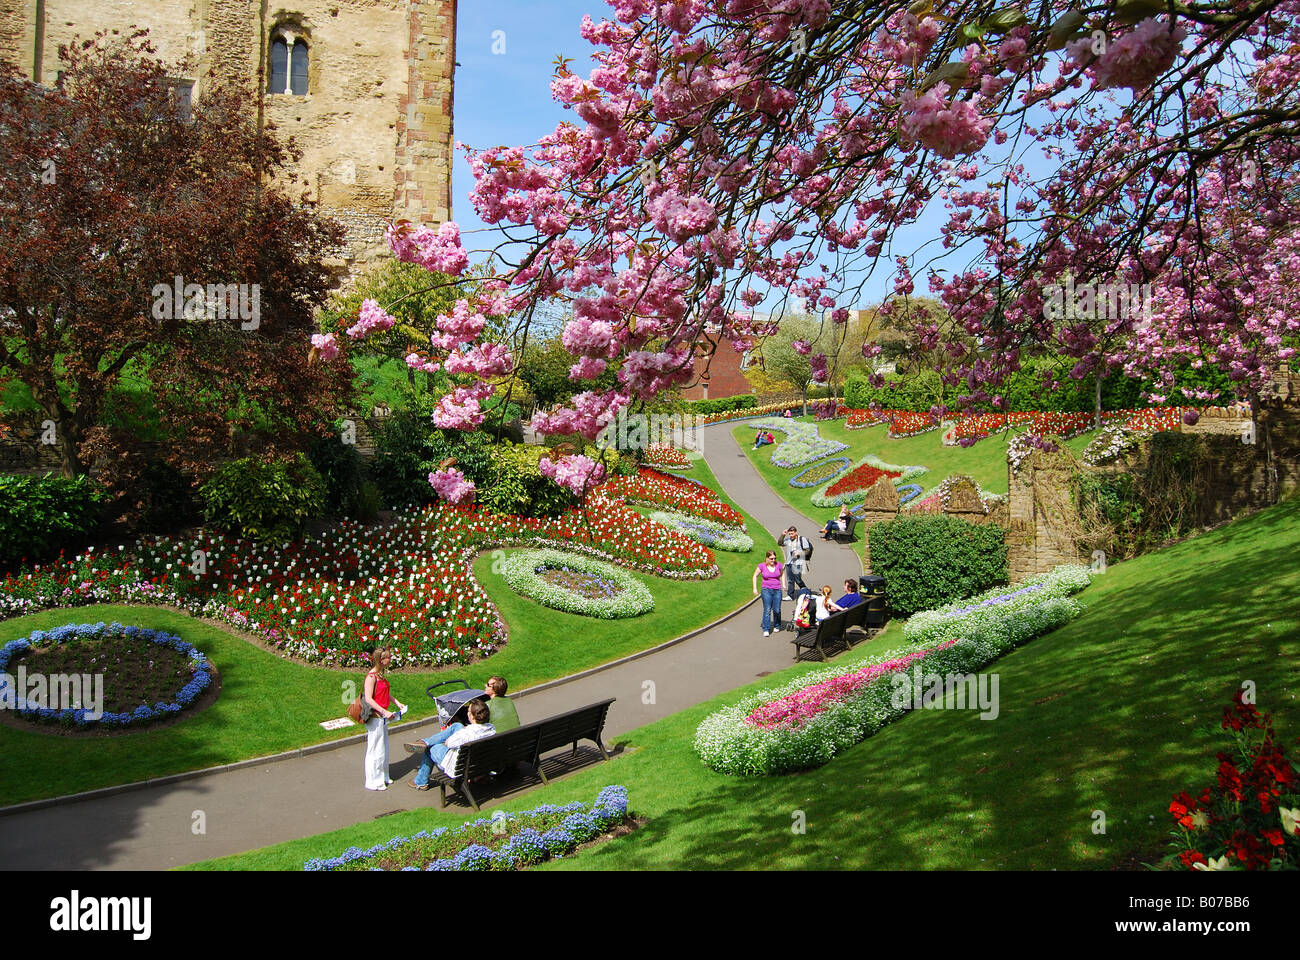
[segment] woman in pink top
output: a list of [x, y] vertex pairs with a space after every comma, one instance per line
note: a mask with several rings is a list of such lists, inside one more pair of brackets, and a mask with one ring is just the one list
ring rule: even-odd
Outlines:
[[762, 603], [763, 607], [762, 626], [765, 637], [770, 635], [772, 629], [781, 629], [781, 595], [784, 564], [778, 560], [776, 552], [769, 550], [766, 554], [765, 561], [756, 567], [753, 577], [753, 588], [755, 597], [759, 595], [759, 578], [762, 577]]

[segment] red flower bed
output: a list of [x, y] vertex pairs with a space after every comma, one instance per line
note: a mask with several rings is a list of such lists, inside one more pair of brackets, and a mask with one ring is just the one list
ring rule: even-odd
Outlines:
[[896, 478], [901, 476], [901, 472], [881, 470], [864, 464], [851, 471], [838, 481], [830, 486], [825, 494], [828, 498], [859, 489], [867, 489], [877, 482], [881, 477]]
[[937, 428], [939, 424], [938, 420], [929, 413], [919, 413], [907, 411], [888, 411], [892, 414], [890, 421], [889, 436], [896, 438], [911, 437]]
[[613, 476], [594, 491], [597, 496], [611, 500], [667, 507], [681, 512], [730, 525], [743, 526], [744, 516], [723, 501], [708, 487], [685, 478], [642, 467], [634, 477]]

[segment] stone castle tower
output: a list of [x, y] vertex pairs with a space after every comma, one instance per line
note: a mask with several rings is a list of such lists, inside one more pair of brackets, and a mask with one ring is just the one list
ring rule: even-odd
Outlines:
[[58, 46], [111, 29], [147, 28], [158, 58], [167, 63], [190, 64], [175, 82], [197, 100], [210, 73], [224, 79], [245, 79], [263, 92], [257, 123], [273, 122], [281, 139], [293, 138], [303, 155], [294, 172], [329, 215], [347, 225], [348, 238], [334, 265], [342, 279], [388, 254], [382, 236], [388, 220], [403, 219], [436, 225], [451, 218], [452, 113], [457, 0], [0, 0], [0, 58], [15, 64], [31, 79], [51, 85], [58, 79]]

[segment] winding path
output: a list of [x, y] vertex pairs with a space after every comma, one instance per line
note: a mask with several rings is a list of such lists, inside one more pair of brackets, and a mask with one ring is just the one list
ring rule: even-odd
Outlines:
[[[402, 786], [417, 764], [399, 745], [434, 730], [432, 721], [397, 726], [391, 733], [393, 787], [375, 794], [362, 789], [362, 745], [323, 749], [275, 762], [252, 762], [159, 780], [140, 787], [102, 791], [83, 799], [0, 810], [0, 866], [9, 869], [164, 869], [321, 833], [403, 810], [438, 805], [437, 792], [418, 793]], [[617, 698], [606, 725], [606, 741], [790, 665], [792, 655], [788, 632], [764, 638], [757, 626], [759, 607], [754, 605], [698, 633], [615, 663], [513, 694], [525, 719], [544, 717], [612, 696]], [[731, 436], [734, 422], [713, 425], [700, 431], [703, 456], [727, 494], [771, 532], [795, 524], [805, 533], [815, 533], [818, 525], [789, 506], [767, 486]], [[834, 584], [861, 571], [860, 556], [853, 547], [817, 542], [813, 567], [821, 581]], [[643, 703], [644, 681], [654, 682], [654, 704]], [[754, 530], [756, 552], [773, 541]], [[517, 804], [517, 793], [484, 804]], [[196, 834], [201, 812], [203, 832]]]

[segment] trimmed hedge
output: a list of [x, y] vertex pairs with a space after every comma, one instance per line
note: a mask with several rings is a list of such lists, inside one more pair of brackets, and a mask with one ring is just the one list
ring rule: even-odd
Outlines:
[[885, 578], [891, 607], [898, 616], [908, 617], [917, 612], [942, 606], [1008, 582], [1006, 531], [996, 524], [977, 524], [949, 515], [904, 516], [873, 526], [868, 533], [871, 567], [875, 573]]
[[70, 548], [73, 553], [97, 526], [106, 496], [99, 485], [86, 476], [69, 479], [48, 475], [41, 477], [0, 475], [0, 566], [24, 561], [36, 562], [57, 554], [61, 548]]
[[[1003, 396], [1008, 411], [1089, 412], [1095, 408], [1095, 379], [1091, 376], [1075, 381], [1061, 373], [1058, 389], [1049, 392], [1043, 388], [1043, 372], [1056, 365], [1046, 358], [1027, 361], [1022, 370], [1012, 373], [995, 392]], [[929, 369], [912, 376], [887, 378], [881, 389], [872, 387], [864, 374], [851, 374], [843, 390], [843, 405], [856, 409], [864, 409], [875, 403], [886, 409], [928, 412], [939, 394], [938, 374]], [[1196, 389], [1219, 391], [1224, 395], [1212, 404], [1228, 404], [1233, 398], [1231, 382], [1219, 371], [1204, 367], [1198, 371], [1185, 364], [1176, 374], [1174, 390], [1167, 391], [1167, 404], [1192, 403], [1204, 405], [1205, 401], [1191, 399]], [[1102, 406], [1105, 411], [1147, 406], [1140, 397], [1143, 389], [1155, 386], [1114, 373], [1102, 381]], [[1068, 361], [1061, 369], [1068, 370], [1072, 361]]]

